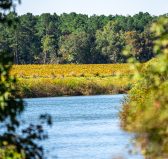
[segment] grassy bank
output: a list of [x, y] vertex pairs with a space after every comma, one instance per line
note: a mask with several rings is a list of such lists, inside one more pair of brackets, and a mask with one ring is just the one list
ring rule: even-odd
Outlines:
[[107, 94], [111, 94], [126, 93], [130, 88], [130, 84], [127, 80], [127, 78], [124, 79], [119, 81], [116, 77], [103, 77], [105, 78], [97, 77], [67, 77], [60, 79], [42, 78], [34, 79], [36, 78], [24, 79], [19, 79], [18, 85], [19, 89], [20, 90], [18, 95], [24, 97], [34, 97], [61, 96], [90, 95]]
[[[129, 64], [112, 64], [104, 65], [99, 65], [17, 65], [12, 68], [11, 74], [17, 76], [18, 80], [18, 87], [19, 91], [18, 95], [22, 97], [43, 97], [60, 96], [83, 95], [111, 94], [125, 93], [129, 90], [131, 86], [131, 82], [128, 77], [133, 74], [133, 70], [131, 69]], [[118, 78], [119, 73], [123, 78]]]

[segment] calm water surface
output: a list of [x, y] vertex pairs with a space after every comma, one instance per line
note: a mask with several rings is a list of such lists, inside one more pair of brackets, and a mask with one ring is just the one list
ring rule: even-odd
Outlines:
[[25, 113], [23, 115], [24, 120], [28, 123], [29, 122], [34, 122], [38, 121], [38, 116], [41, 114], [48, 113], [52, 115], [53, 121], [53, 126], [46, 129], [50, 138], [42, 142], [43, 146], [44, 144], [46, 157], [48, 159], [112, 159], [118, 156], [123, 156], [127, 159], [144, 159], [140, 154], [132, 155], [127, 152], [131, 149], [131, 140], [134, 136], [122, 131], [120, 127], [119, 119], [118, 114], [121, 109], [121, 104], [124, 97], [123, 95], [106, 95], [104, 96], [94, 96], [72, 97], [41, 98], [33, 99], [25, 99], [27, 104]]

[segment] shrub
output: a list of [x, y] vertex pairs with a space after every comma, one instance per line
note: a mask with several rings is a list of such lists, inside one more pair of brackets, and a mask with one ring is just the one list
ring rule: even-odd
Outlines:
[[125, 130], [137, 133], [137, 140], [140, 145], [142, 149], [142, 153], [149, 159], [159, 159], [168, 158], [168, 18], [164, 19], [162, 18], [152, 26], [152, 30], [155, 32], [156, 36], [155, 46], [154, 49], [156, 53], [156, 59], [152, 60], [145, 66], [143, 71], [137, 76], [139, 81], [131, 90], [121, 112], [122, 126]]

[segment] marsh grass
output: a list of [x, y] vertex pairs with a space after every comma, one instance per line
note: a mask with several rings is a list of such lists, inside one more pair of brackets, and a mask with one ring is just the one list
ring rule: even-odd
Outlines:
[[68, 77], [64, 78], [58, 78], [54, 79], [50, 78], [37, 78], [39, 79], [34, 78], [24, 79], [25, 78], [20, 78], [18, 82], [18, 89], [20, 90], [18, 96], [25, 97], [46, 97], [51, 96], [49, 97], [60, 96], [64, 96], [89, 95], [108, 94], [112, 94], [125, 93], [130, 89], [131, 85], [127, 80], [126, 78], [121, 81], [118, 81], [117, 78], [111, 77], [102, 78], [100, 77]]
[[[37, 97], [60, 96], [89, 95], [108, 94], [112, 94], [125, 93], [130, 89], [133, 82], [129, 80], [129, 75], [130, 76], [135, 72], [130, 68], [128, 64], [106, 64], [108, 65], [100, 64], [95, 65], [15, 65], [11, 72], [12, 75], [16, 75], [18, 79], [18, 87], [19, 91], [18, 96], [25, 97]], [[117, 77], [119, 73], [122, 78]]]

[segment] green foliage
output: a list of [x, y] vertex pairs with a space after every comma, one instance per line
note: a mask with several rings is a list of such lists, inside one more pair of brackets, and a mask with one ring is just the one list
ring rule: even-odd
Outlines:
[[144, 33], [140, 33], [136, 31], [130, 31], [125, 33], [125, 37], [126, 49], [128, 51], [129, 55], [133, 56], [137, 61], [144, 62], [149, 60], [154, 56], [153, 53], [153, 49], [152, 51], [153, 45], [153, 41], [152, 34], [149, 29], [148, 30], [143, 32]]
[[73, 13], [68, 14], [64, 13], [60, 16], [60, 28], [62, 35], [67, 35], [73, 32], [80, 31], [86, 31], [87, 27], [87, 21], [88, 17], [87, 15], [77, 14], [73, 12]]
[[[109, 63], [124, 62], [126, 61], [125, 57], [121, 54], [123, 48], [125, 48], [125, 45], [129, 45], [126, 40], [126, 32], [136, 32], [136, 36], [132, 36], [132, 40], [137, 42], [141, 40], [141, 44], [134, 45], [134, 50], [138, 51], [138, 55], [136, 55], [137, 60], [142, 61], [146, 61], [150, 59], [153, 54], [151, 40], [151, 34], [147, 32], [150, 25], [157, 17], [152, 16], [148, 13], [143, 13], [141, 12], [133, 16], [122, 16], [118, 15], [114, 16], [106, 16], [102, 15], [98, 16], [97, 15], [89, 16], [81, 14], [73, 13], [68, 14], [64, 13], [59, 16], [55, 13], [52, 15], [48, 13], [45, 13], [38, 16], [35, 16], [30, 13], [20, 16], [18, 16], [14, 13], [9, 13], [6, 17], [7, 24], [11, 23], [14, 24], [13, 19], [15, 19], [15, 21], [19, 21], [19, 23], [15, 23], [16, 28], [12, 29], [6, 25], [0, 26], [1, 31], [0, 32], [1, 37], [0, 41], [4, 41], [3, 47], [9, 46], [10, 50], [10, 54], [14, 55], [14, 64], [25, 64], [58, 63], [74, 63]], [[73, 36], [74, 41], [75, 41], [75, 37], [80, 39], [80, 41], [86, 43], [82, 46], [82, 50], [87, 52], [85, 54], [80, 52], [81, 45], [77, 48], [75, 52], [75, 56], [72, 56], [72, 52], [66, 52], [66, 57], [62, 48], [66, 46], [67, 49], [76, 48], [78, 42], [73, 42], [71, 44], [70, 48], [67, 48], [70, 42], [69, 41]], [[48, 41], [47, 47], [48, 52], [44, 51], [44, 41]], [[70, 61], [66, 59], [68, 56], [72, 58]], [[67, 41], [67, 45], [63, 42]]]
[[44, 62], [43, 62], [44, 64], [51, 63], [57, 63], [57, 51], [55, 45], [56, 47], [56, 42], [53, 36], [49, 35], [47, 35], [43, 37], [42, 40], [42, 47], [44, 55], [44, 59], [43, 57]]
[[69, 63], [91, 63], [90, 60], [92, 59], [90, 51], [90, 38], [88, 34], [84, 32], [75, 32], [77, 33], [73, 33], [67, 36], [62, 36], [60, 39], [60, 47], [59, 52], [63, 57], [64, 62]]
[[122, 50], [124, 46], [124, 34], [118, 26], [118, 22], [117, 21], [113, 22], [114, 21], [110, 22], [103, 28], [103, 31], [97, 31], [96, 35], [96, 39], [97, 49], [103, 55], [106, 57], [108, 63], [111, 63], [124, 62], [124, 57], [122, 55]]
[[157, 159], [168, 158], [168, 129], [167, 125], [168, 119], [168, 63], [168, 18], [160, 18], [157, 22], [153, 24], [151, 30], [155, 34], [156, 38], [154, 45], [154, 51], [157, 55], [156, 58], [148, 63], [143, 70], [143, 73], [140, 73], [138, 77], [139, 82], [136, 84], [130, 92], [127, 100], [125, 104], [121, 113], [122, 125], [127, 131], [136, 132], [137, 134], [137, 141], [139, 142], [142, 149], [142, 153], [149, 159]]
[[0, 149], [0, 158], [3, 159], [21, 159], [25, 158], [25, 157], [24, 153], [18, 153], [15, 147], [13, 146], [8, 146], [3, 149]]
[[[24, 109], [24, 105], [23, 101], [19, 98], [16, 99], [16, 79], [10, 75], [11, 65], [12, 67], [13, 56], [10, 49], [8, 41], [6, 41], [6, 36], [5, 32], [1, 32], [2, 35], [0, 39], [0, 125], [1, 129], [0, 134], [0, 158], [3, 159], [43, 159], [43, 151], [42, 147], [37, 144], [37, 140], [42, 140], [46, 138], [46, 135], [41, 124], [37, 125], [32, 124], [24, 129], [19, 127], [22, 123], [18, 120], [18, 116], [22, 113]], [[17, 22], [11, 18], [15, 15], [11, 13], [7, 16], [4, 14], [8, 11], [12, 10], [12, 8], [14, 1], [10, 0], [0, 0], [0, 26], [7, 32], [5, 27], [9, 27], [9, 23], [11, 25]], [[41, 117], [44, 121], [44, 118], [48, 119], [50, 124], [50, 117], [46, 115]], [[31, 36], [27, 35], [28, 36], [27, 41], [29, 44]], [[21, 132], [19, 134], [18, 127]], [[29, 29], [30, 33], [33, 33], [30, 31]]]

